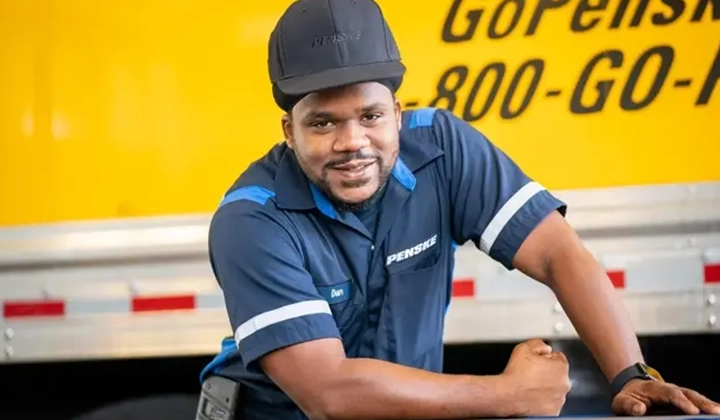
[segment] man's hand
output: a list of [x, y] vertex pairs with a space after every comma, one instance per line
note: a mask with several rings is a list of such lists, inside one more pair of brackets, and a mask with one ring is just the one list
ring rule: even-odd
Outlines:
[[720, 405], [714, 402], [695, 391], [668, 383], [648, 380], [635, 379], [628, 382], [622, 390], [613, 400], [612, 407], [614, 412], [619, 415], [638, 416], [644, 416], [652, 406], [665, 406], [674, 407], [689, 415], [708, 414], [720, 414]]
[[565, 402], [567, 393], [570, 391], [571, 385], [569, 378], [569, 366], [566, 358], [561, 352], [553, 352], [551, 347], [540, 340], [532, 340], [518, 344], [514, 349], [503, 373], [518, 391], [516, 403], [518, 406], [514, 408], [515, 414], [521, 416], [558, 416]]

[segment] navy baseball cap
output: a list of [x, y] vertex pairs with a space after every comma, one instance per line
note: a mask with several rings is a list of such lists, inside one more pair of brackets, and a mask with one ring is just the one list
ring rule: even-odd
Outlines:
[[299, 96], [324, 89], [362, 82], [400, 78], [405, 73], [398, 47], [379, 6], [372, 0], [296, 0], [288, 8], [277, 23], [270, 37], [268, 61], [270, 78], [274, 88], [286, 95]]

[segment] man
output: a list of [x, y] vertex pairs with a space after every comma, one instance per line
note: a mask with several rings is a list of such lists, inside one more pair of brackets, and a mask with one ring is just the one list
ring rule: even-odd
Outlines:
[[230, 189], [212, 221], [209, 240], [212, 267], [223, 290], [237, 350], [214, 372], [243, 384], [244, 394], [239, 415], [246, 419], [438, 419], [559, 414], [569, 388], [567, 359], [537, 339], [516, 346], [503, 373], [495, 376], [448, 375], [442, 373], [443, 320], [450, 297], [454, 246], [470, 241], [509, 269], [516, 269], [551, 287], [617, 393], [612, 404], [617, 413], [642, 416], [653, 405], [669, 403], [688, 413], [720, 413], [720, 407], [693, 391], [662, 382], [647, 373], [631, 324], [606, 275], [563, 218], [566, 205], [536, 183], [477, 130], [443, 109], [402, 110], [394, 95], [406, 71], [391, 32], [373, 0], [300, 0], [290, 5], [272, 34], [269, 45], [269, 70], [275, 101], [285, 112], [281, 125], [286, 141], [252, 164]]

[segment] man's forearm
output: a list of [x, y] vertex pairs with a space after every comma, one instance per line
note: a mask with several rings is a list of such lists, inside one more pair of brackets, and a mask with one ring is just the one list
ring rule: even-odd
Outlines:
[[345, 359], [332, 386], [325, 390], [324, 407], [325, 416], [334, 419], [391, 419], [396, 418], [409, 419], [441, 419], [509, 416], [514, 415], [515, 391], [503, 376], [477, 376], [438, 374], [371, 359]]
[[549, 264], [549, 285], [556, 295], [581, 338], [591, 351], [607, 379], [612, 380], [621, 370], [632, 364], [644, 360], [634, 330], [622, 301], [604, 271], [591, 254], [581, 246], [560, 247]]

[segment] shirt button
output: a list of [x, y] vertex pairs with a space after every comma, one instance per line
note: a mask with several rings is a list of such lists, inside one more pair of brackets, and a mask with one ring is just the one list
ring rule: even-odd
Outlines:
[[375, 249], [375, 246], [373, 245], [371, 245], [370, 249], [373, 250]]

